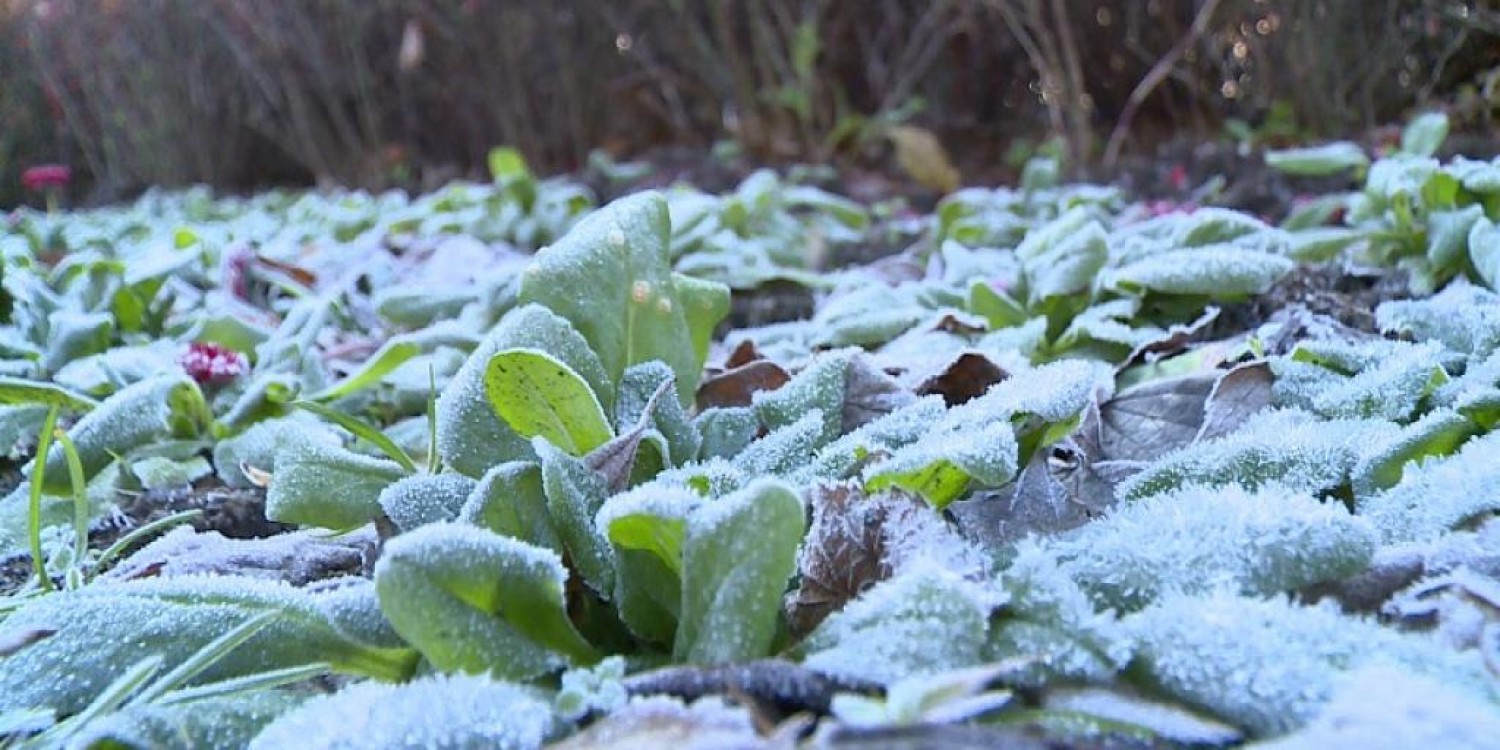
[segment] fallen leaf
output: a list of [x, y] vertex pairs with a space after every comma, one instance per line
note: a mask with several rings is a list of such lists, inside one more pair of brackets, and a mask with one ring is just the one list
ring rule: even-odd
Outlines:
[[919, 395], [940, 394], [949, 407], [958, 405], [984, 394], [990, 387], [1008, 377], [1009, 373], [984, 355], [977, 352], [965, 352], [956, 356], [940, 369], [920, 382], [914, 391]]
[[[773, 391], [785, 385], [792, 377], [785, 369], [770, 360], [758, 359], [734, 367], [724, 372], [706, 377], [699, 385], [696, 395], [696, 406], [701, 411], [712, 407], [749, 406], [752, 402], [753, 394], [759, 391]], [[744, 347], [743, 343], [736, 351]]]

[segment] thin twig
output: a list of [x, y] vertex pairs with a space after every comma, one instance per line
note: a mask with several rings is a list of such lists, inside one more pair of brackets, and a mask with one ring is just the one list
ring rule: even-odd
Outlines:
[[1206, 31], [1220, 0], [1205, 0], [1191, 24], [1187, 34], [1181, 36], [1169, 51], [1153, 65], [1132, 91], [1110, 136], [1103, 157], [1103, 165], [1111, 170], [1116, 164], [1125, 139], [1129, 133], [1131, 125], [1141, 106], [1169, 75], [1186, 52]]

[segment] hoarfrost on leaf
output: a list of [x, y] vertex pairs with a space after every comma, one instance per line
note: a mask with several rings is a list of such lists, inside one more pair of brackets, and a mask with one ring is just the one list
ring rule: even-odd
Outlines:
[[1371, 521], [1380, 532], [1384, 543], [1431, 542], [1463, 523], [1500, 511], [1500, 433], [1491, 433], [1472, 440], [1451, 457], [1433, 459], [1405, 471], [1399, 483], [1389, 489], [1370, 496], [1357, 498], [1356, 511]]
[[902, 679], [974, 666], [982, 662], [990, 612], [997, 603], [995, 595], [934, 565], [915, 565], [902, 574], [879, 583], [826, 619], [799, 647], [806, 655], [804, 666], [838, 677], [892, 684]]
[[452, 520], [458, 517], [470, 495], [478, 487], [474, 479], [458, 474], [423, 474], [403, 478], [381, 490], [378, 500], [381, 508], [400, 530], [408, 531], [429, 523]]
[[1350, 515], [1341, 505], [1320, 502], [1306, 492], [1268, 485], [1253, 491], [1231, 485], [1217, 489], [1193, 485], [1116, 507], [1110, 514], [1052, 545], [1065, 571], [1098, 601], [1101, 607], [1131, 611], [1147, 605], [1164, 593], [1204, 593], [1222, 586], [1246, 595], [1270, 595], [1354, 574], [1366, 568], [1376, 549], [1377, 535], [1368, 522]]
[[1222, 592], [1200, 597], [1169, 596], [1147, 610], [1125, 617], [1121, 625], [1136, 641], [1140, 665], [1157, 685], [1178, 699], [1208, 709], [1258, 735], [1269, 736], [1292, 731], [1310, 722], [1330, 700], [1341, 673], [1383, 660], [1391, 660], [1410, 672], [1433, 676], [1480, 699], [1494, 700], [1494, 682], [1476, 656], [1456, 654], [1424, 637], [1402, 635], [1370, 621], [1345, 616], [1327, 607], [1300, 606], [1286, 601], [1241, 598]]
[[479, 676], [453, 676], [435, 675], [397, 686], [370, 682], [354, 684], [335, 694], [313, 698], [266, 727], [249, 746], [253, 750], [272, 750], [295, 747], [311, 750], [398, 750], [418, 747], [436, 750], [464, 750], [481, 747], [502, 750], [536, 750], [554, 730], [556, 721], [547, 702], [533, 690]]

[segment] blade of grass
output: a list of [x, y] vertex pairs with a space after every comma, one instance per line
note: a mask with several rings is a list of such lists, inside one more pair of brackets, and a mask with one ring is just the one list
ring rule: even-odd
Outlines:
[[45, 476], [45, 468], [55, 430], [59, 409], [58, 405], [53, 405], [44, 420], [34, 461], [30, 485], [28, 513], [28, 535], [34, 571], [38, 579], [38, 583], [44, 590], [51, 591], [54, 587], [46, 570], [46, 563], [41, 541], [41, 517], [42, 489]]
[[442, 459], [437, 446], [438, 434], [436, 413], [437, 393], [434, 368], [429, 363], [429, 396], [427, 406], [427, 420], [429, 437], [428, 452], [428, 474], [439, 474]]
[[332, 664], [318, 662], [259, 673], [169, 692], [154, 703], [159, 706], [164, 706], [206, 699], [230, 696], [275, 688], [327, 675], [333, 671]]
[[116, 557], [133, 547], [136, 543], [165, 529], [194, 519], [202, 515], [202, 509], [192, 509], [173, 514], [153, 521], [134, 530], [117, 540], [101, 552], [94, 566], [96, 572], [101, 570]]
[[332, 422], [374, 445], [404, 469], [413, 473], [417, 472], [417, 466], [412, 458], [389, 438], [377, 429], [348, 415], [333, 409], [323, 404], [306, 400], [293, 401], [293, 406], [304, 409]]
[[278, 613], [268, 611], [255, 615], [211, 641], [159, 679], [135, 695], [127, 705], [141, 705], [146, 704], [181, 686], [269, 626]]
[[69, 472], [74, 512], [74, 545], [73, 566], [82, 565], [87, 553], [88, 543], [88, 527], [90, 510], [86, 493], [86, 482], [83, 466], [75, 444], [65, 431], [58, 430], [55, 436], [64, 451]]

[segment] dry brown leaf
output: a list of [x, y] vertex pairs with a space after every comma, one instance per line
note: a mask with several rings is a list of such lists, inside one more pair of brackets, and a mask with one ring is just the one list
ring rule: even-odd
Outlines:
[[898, 125], [890, 128], [886, 135], [894, 143], [897, 163], [913, 180], [924, 187], [946, 194], [958, 189], [961, 180], [960, 175], [936, 135], [927, 129], [909, 125]]

